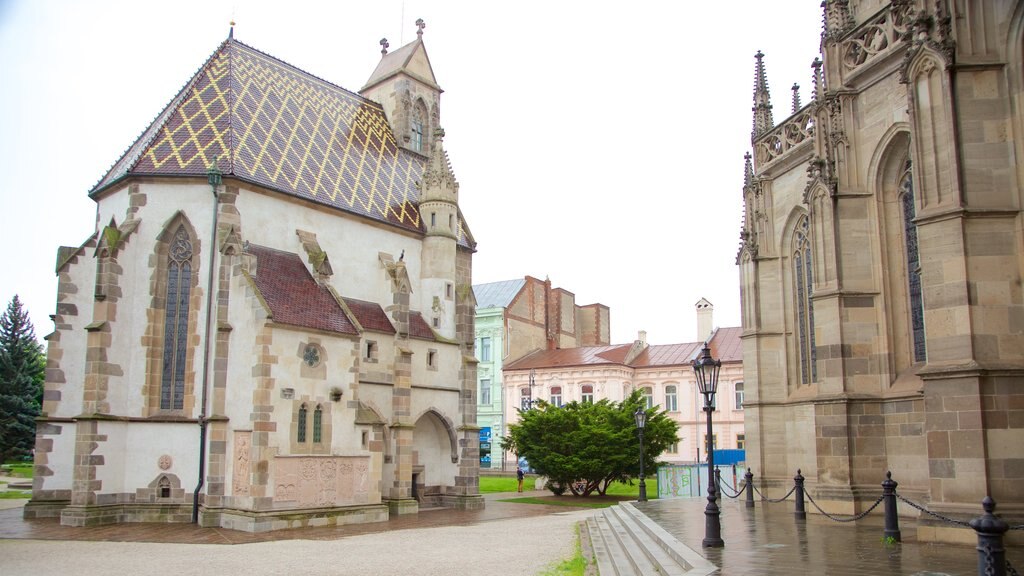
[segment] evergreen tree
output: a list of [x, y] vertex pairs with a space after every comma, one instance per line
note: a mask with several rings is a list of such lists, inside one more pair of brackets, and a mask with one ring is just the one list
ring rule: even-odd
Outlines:
[[33, 326], [17, 295], [15, 295], [0, 318], [0, 462], [19, 457], [30, 455], [34, 446], [35, 436], [35, 417], [40, 414], [45, 367], [45, 355], [36, 339]]

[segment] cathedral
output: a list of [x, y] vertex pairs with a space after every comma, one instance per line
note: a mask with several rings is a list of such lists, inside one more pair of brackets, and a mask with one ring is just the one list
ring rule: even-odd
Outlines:
[[[788, 487], [799, 469], [821, 507], [837, 513], [858, 513], [875, 502], [888, 470], [898, 483], [897, 493], [937, 514], [961, 520], [979, 516], [983, 497], [992, 496], [1006, 521], [1016, 525], [1024, 519], [1024, 452], [1024, 214], [1024, 168], [1017, 161], [1024, 153], [1024, 2], [1017, 0], [826, 0], [820, 57], [811, 63], [812, 98], [802, 105], [795, 85], [791, 113], [778, 123], [766, 80], [771, 54], [756, 54], [753, 108], [752, 154], [747, 157], [743, 193], [745, 212], [737, 261], [741, 280], [748, 466], [768, 485]], [[975, 542], [975, 533], [920, 513], [918, 537], [922, 540]], [[900, 514], [917, 516], [919, 511], [900, 503]]]
[[457, 184], [443, 146], [439, 86], [429, 63], [420, 20], [416, 40], [390, 53], [384, 40], [381, 60], [359, 93], [352, 93], [234, 39], [232, 32], [89, 193], [96, 204], [94, 232], [79, 245], [58, 250], [55, 331], [49, 336], [43, 414], [38, 422], [33, 493], [25, 517], [59, 517], [62, 525], [79, 526], [124, 522], [184, 522], [256, 532], [295, 527], [382, 521], [394, 514], [415, 514], [423, 507], [479, 508], [474, 313], [471, 273], [475, 242], [460, 210]]

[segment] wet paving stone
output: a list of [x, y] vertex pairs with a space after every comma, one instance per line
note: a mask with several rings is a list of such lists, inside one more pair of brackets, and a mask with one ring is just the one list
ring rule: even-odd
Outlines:
[[914, 522], [900, 520], [902, 544], [886, 544], [883, 535], [883, 516], [879, 514], [854, 523], [838, 523], [818, 514], [808, 513], [806, 521], [798, 522], [793, 516], [792, 503], [760, 504], [748, 510], [742, 502], [723, 502], [721, 518], [723, 548], [703, 548], [706, 499], [675, 499], [652, 501], [636, 505], [639, 509], [686, 545], [720, 568], [716, 575], [803, 575], [856, 576], [877, 574], [923, 576], [977, 576], [977, 550], [972, 546], [917, 542]]

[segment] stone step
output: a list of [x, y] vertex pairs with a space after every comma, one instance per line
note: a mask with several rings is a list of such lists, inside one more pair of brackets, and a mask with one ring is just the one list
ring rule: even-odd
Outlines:
[[597, 512], [587, 523], [595, 559], [600, 576], [623, 576], [660, 574], [666, 576], [704, 576], [718, 570], [715, 566], [706, 560], [701, 555], [685, 546], [629, 503], [624, 503]]
[[616, 574], [608, 546], [605, 542], [600, 533], [596, 517], [592, 517], [586, 520], [587, 529], [596, 566], [599, 574], [603, 576], [612, 575]]
[[627, 515], [633, 519], [637, 527], [644, 532], [651, 542], [655, 543], [666, 555], [672, 558], [676, 565], [681, 566], [687, 576], [701, 576], [713, 573], [717, 570], [716, 566], [707, 560], [700, 554], [686, 546], [660, 526], [641, 512], [630, 502], [624, 502], [615, 507], [618, 513]]
[[600, 576], [643, 576], [636, 571], [625, 550], [621, 545], [606, 517], [599, 512], [594, 518], [597, 526], [597, 534], [608, 552], [609, 562], [611, 570], [607, 571], [598, 569]]

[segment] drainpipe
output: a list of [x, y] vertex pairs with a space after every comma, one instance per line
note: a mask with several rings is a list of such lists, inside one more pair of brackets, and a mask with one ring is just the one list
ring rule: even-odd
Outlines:
[[208, 391], [209, 385], [209, 363], [211, 344], [211, 332], [213, 313], [213, 293], [215, 257], [217, 252], [216, 245], [216, 239], [219, 211], [219, 198], [217, 190], [222, 181], [222, 173], [217, 167], [216, 156], [211, 166], [207, 172], [209, 182], [215, 200], [209, 253], [210, 255], [207, 288], [207, 300], [206, 305], [207, 311], [205, 327], [201, 406], [201, 412], [198, 418], [200, 429], [199, 460], [197, 485], [193, 497], [192, 523], [198, 524], [198, 511], [200, 494], [204, 484], [206, 452]]

